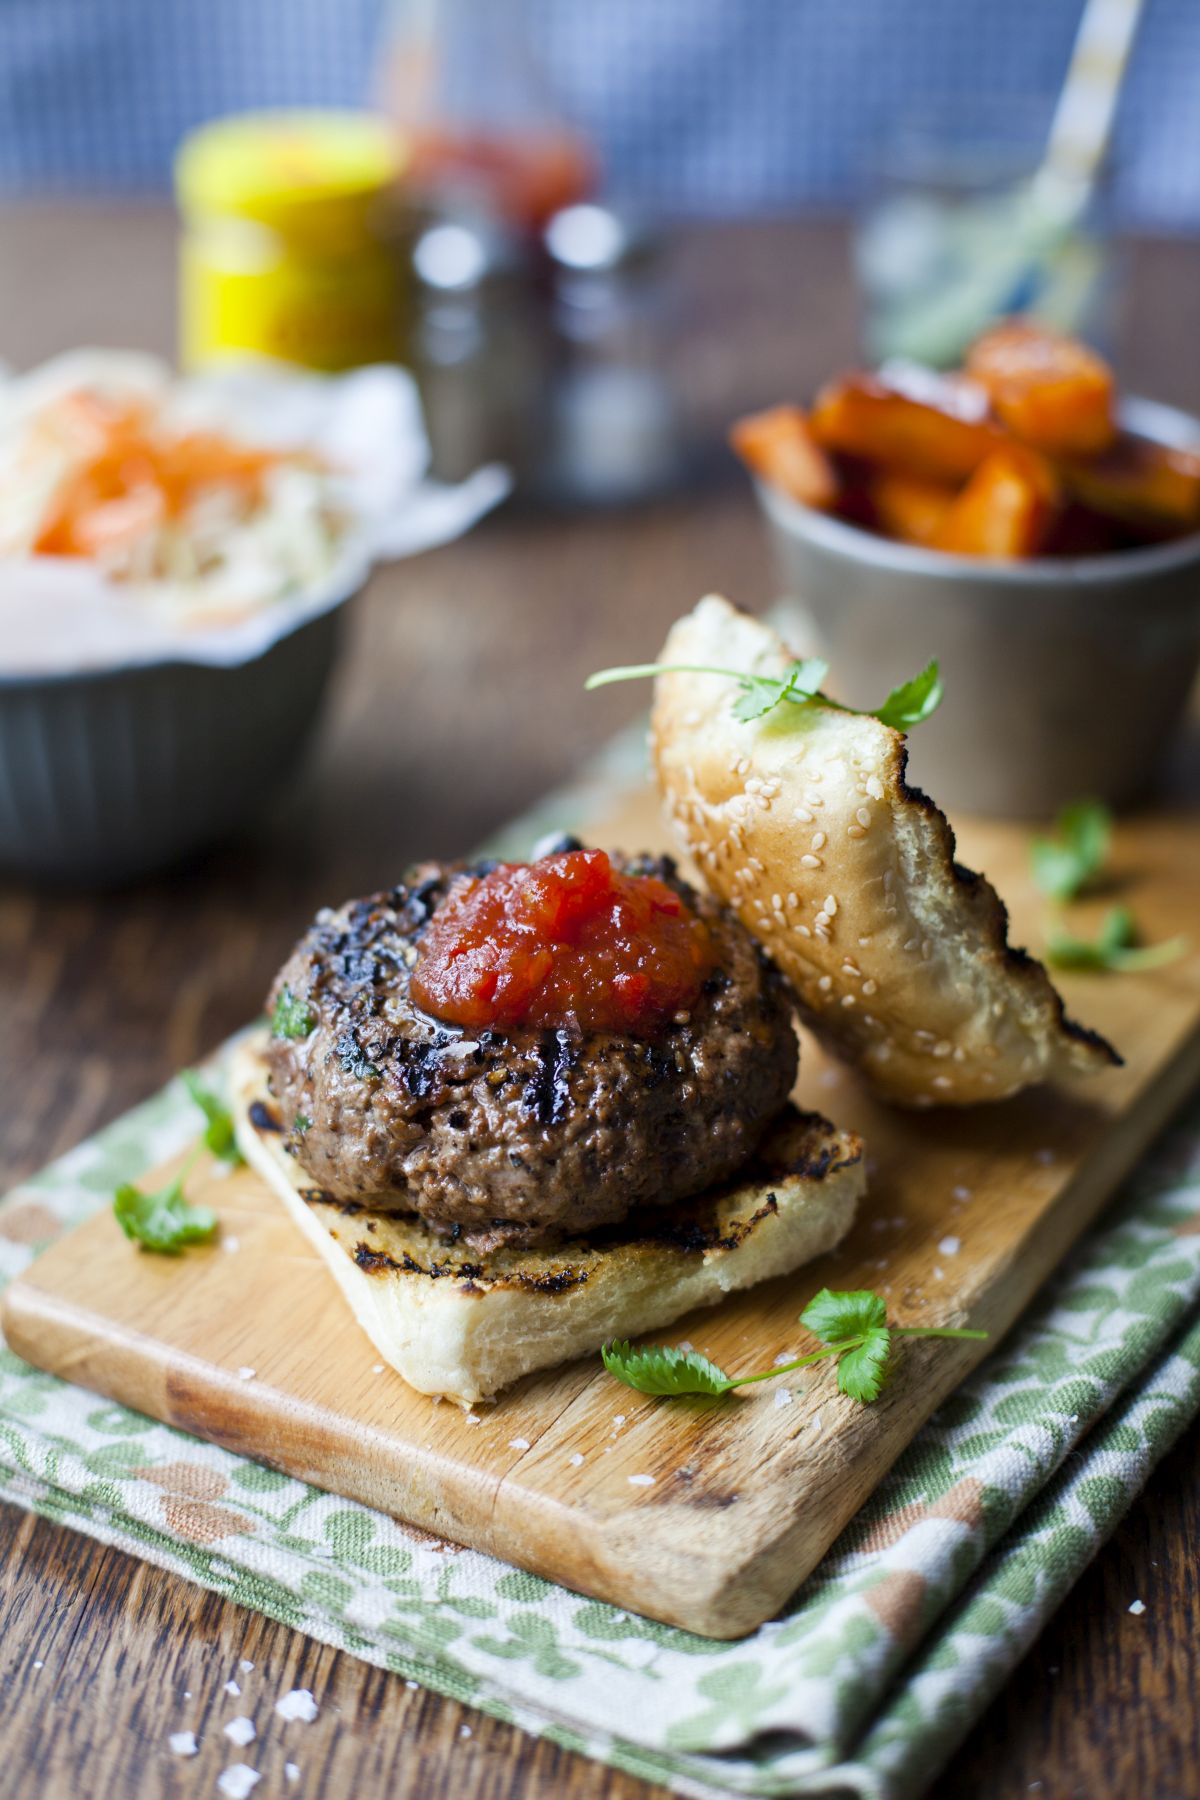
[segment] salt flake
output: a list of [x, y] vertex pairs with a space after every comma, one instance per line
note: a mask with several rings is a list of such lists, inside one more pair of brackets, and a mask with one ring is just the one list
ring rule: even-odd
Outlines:
[[238, 1763], [227, 1768], [218, 1779], [217, 1786], [220, 1792], [230, 1800], [246, 1800], [260, 1779], [260, 1774], [245, 1763]]
[[224, 1684], [224, 1692], [228, 1695], [235, 1698], [241, 1696], [241, 1689], [236, 1680], [231, 1679]]
[[569, 1456], [568, 1461], [572, 1467], [577, 1467], [581, 1466], [585, 1459], [583, 1453], [576, 1451]]
[[776, 1391], [774, 1399], [774, 1405], [777, 1409], [785, 1407], [789, 1405], [793, 1402], [793, 1395], [790, 1389], [785, 1388], [781, 1388]]
[[175, 1754], [181, 1756], [191, 1756], [197, 1754], [198, 1747], [195, 1733], [191, 1731], [182, 1731], [170, 1735], [168, 1739], [169, 1748]]
[[282, 1718], [288, 1721], [312, 1722], [318, 1715], [318, 1707], [310, 1690], [298, 1689], [290, 1692], [276, 1703], [275, 1712]]
[[647, 1487], [655, 1484], [655, 1477], [648, 1474], [636, 1474], [628, 1477], [629, 1484], [641, 1487]]
[[284, 1772], [289, 1782], [294, 1783], [299, 1780], [301, 1772], [299, 1766], [292, 1762], [286, 1762], [284, 1766]]
[[242, 1659], [239, 1664], [240, 1671], [247, 1674], [253, 1671], [255, 1666], [253, 1662], [248, 1660]]
[[1146, 1611], [1145, 1603], [1140, 1599], [1135, 1599], [1128, 1608], [1128, 1612], [1135, 1616], [1139, 1616]]
[[252, 1720], [247, 1716], [241, 1715], [236, 1717], [225, 1725], [223, 1734], [240, 1747], [244, 1747], [254, 1740], [256, 1736], [256, 1730]]
[[256, 1376], [256, 1371], [253, 1367], [247, 1366], [240, 1366], [237, 1371], [237, 1375], [240, 1380], [245, 1381], [251, 1380]]
[[949, 1235], [939, 1241], [938, 1248], [940, 1253], [948, 1257], [957, 1256], [961, 1247], [961, 1240], [958, 1236]]
[[529, 1440], [523, 1437], [515, 1437], [509, 1441], [509, 1447], [515, 1450], [520, 1451], [528, 1450], [531, 1446]]

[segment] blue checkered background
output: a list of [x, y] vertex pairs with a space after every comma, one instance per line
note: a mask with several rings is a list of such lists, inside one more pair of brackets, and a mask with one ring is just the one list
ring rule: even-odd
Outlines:
[[[593, 134], [619, 193], [675, 211], [726, 213], [843, 205], [861, 192], [873, 150], [899, 118], [952, 99], [1040, 107], [1047, 122], [1079, 18], [1082, 0], [515, 0], [562, 111]], [[221, 113], [266, 105], [361, 103], [367, 95], [387, 8], [384, 0], [0, 0], [0, 191], [149, 191], [168, 185], [172, 151], [187, 128]], [[1114, 211], [1124, 221], [1161, 229], [1200, 227], [1200, 0], [1149, 0], [1120, 109], [1113, 182]]]

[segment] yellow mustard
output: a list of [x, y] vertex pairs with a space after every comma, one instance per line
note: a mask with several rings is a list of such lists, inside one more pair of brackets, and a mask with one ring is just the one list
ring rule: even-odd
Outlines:
[[176, 192], [184, 223], [180, 272], [180, 352], [182, 365], [190, 370], [237, 354], [258, 354], [329, 372], [402, 357], [401, 258], [386, 229], [387, 202], [402, 172], [403, 153], [391, 126], [367, 112], [304, 111], [245, 114], [217, 120], [192, 133], [182, 144], [175, 165]]

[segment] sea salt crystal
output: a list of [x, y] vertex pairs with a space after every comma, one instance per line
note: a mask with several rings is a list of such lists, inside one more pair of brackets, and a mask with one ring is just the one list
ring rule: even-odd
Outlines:
[[957, 1256], [961, 1247], [961, 1241], [957, 1236], [949, 1235], [939, 1241], [938, 1248], [940, 1253], [949, 1257]]
[[227, 1252], [234, 1253], [240, 1249], [240, 1241], [237, 1236], [229, 1235], [223, 1235], [221, 1241], [223, 1249]]
[[181, 1756], [191, 1756], [197, 1754], [198, 1746], [194, 1731], [182, 1731], [170, 1735], [168, 1739], [169, 1748], [175, 1754]]
[[780, 1367], [796, 1359], [791, 1351], [783, 1351], [775, 1356], [773, 1360], [773, 1366]]
[[1128, 1612], [1135, 1616], [1139, 1616], [1146, 1611], [1145, 1603], [1140, 1599], [1135, 1599], [1128, 1608]]
[[287, 1762], [284, 1766], [284, 1773], [289, 1782], [294, 1783], [299, 1780], [301, 1772], [299, 1766], [292, 1762]]
[[372, 1366], [372, 1372], [377, 1374], [383, 1372], [385, 1365], [382, 1363], [377, 1363]]
[[571, 1467], [580, 1467], [585, 1459], [583, 1453], [576, 1451], [569, 1456], [568, 1461]]
[[626, 1422], [626, 1415], [622, 1414], [613, 1415], [613, 1420], [614, 1426], [619, 1427]]
[[240, 1366], [237, 1371], [238, 1378], [243, 1381], [248, 1381], [254, 1378], [256, 1374], [256, 1370], [252, 1367], [248, 1366]]
[[465, 1422], [469, 1424], [476, 1425], [481, 1422], [480, 1416], [472, 1411], [468, 1411], [465, 1415]]
[[647, 1487], [655, 1484], [655, 1477], [648, 1474], [638, 1474], [628, 1477], [628, 1484], [643, 1487]]
[[217, 1786], [220, 1792], [230, 1800], [246, 1800], [260, 1779], [259, 1773], [246, 1764], [238, 1763], [227, 1768], [218, 1779]]
[[776, 1391], [774, 1401], [774, 1405], [777, 1409], [790, 1405], [793, 1400], [793, 1395], [790, 1389], [785, 1388], [781, 1388]]
[[228, 1695], [235, 1698], [241, 1696], [241, 1689], [236, 1680], [231, 1679], [224, 1684], [224, 1692]]
[[523, 1451], [528, 1450], [531, 1446], [529, 1440], [523, 1437], [515, 1437], [509, 1441], [509, 1447], [519, 1451]]
[[964, 1202], [969, 1200], [972, 1196], [972, 1190], [968, 1187], [961, 1185], [957, 1185], [952, 1190], [952, 1197], [957, 1201]]
[[235, 1718], [225, 1725], [223, 1734], [240, 1747], [244, 1747], [254, 1740], [256, 1736], [256, 1729], [251, 1719], [247, 1716], [242, 1715]]
[[420, 1685], [414, 1678], [407, 1678], [404, 1683], [407, 1690], [414, 1691], [418, 1691]]
[[934, 1279], [941, 1281], [945, 1279], [943, 1269], [940, 1267], [935, 1267], [932, 1271]]
[[685, 1353], [691, 1353], [694, 1347], [691, 1341], [687, 1340], [682, 1340], [678, 1346], [679, 1350]]
[[34, 1670], [41, 1670], [44, 1666], [44, 1661], [40, 1659], [35, 1659], [32, 1665]]
[[462, 1739], [468, 1739], [473, 1735], [472, 1728], [468, 1725], [463, 1724], [460, 1728], [458, 1736]]
[[247, 1674], [253, 1671], [255, 1666], [253, 1662], [244, 1659], [239, 1662], [239, 1669], [242, 1673]]
[[814, 1431], [818, 1431], [822, 1429], [822, 1417], [820, 1413], [816, 1413], [812, 1418], [810, 1422], [810, 1429]]
[[276, 1703], [275, 1712], [282, 1718], [288, 1721], [312, 1722], [318, 1715], [318, 1707], [310, 1690], [298, 1689], [290, 1692]]

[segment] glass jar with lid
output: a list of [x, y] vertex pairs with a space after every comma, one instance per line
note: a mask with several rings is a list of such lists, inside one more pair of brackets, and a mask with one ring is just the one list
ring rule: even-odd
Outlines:
[[184, 223], [180, 275], [181, 363], [191, 370], [231, 355], [255, 354], [330, 372], [401, 357], [404, 347], [402, 325], [402, 260], [392, 239], [392, 196], [403, 167], [403, 151], [389, 123], [365, 112], [307, 111], [239, 115], [214, 121], [187, 137], [176, 160], [176, 191]]

